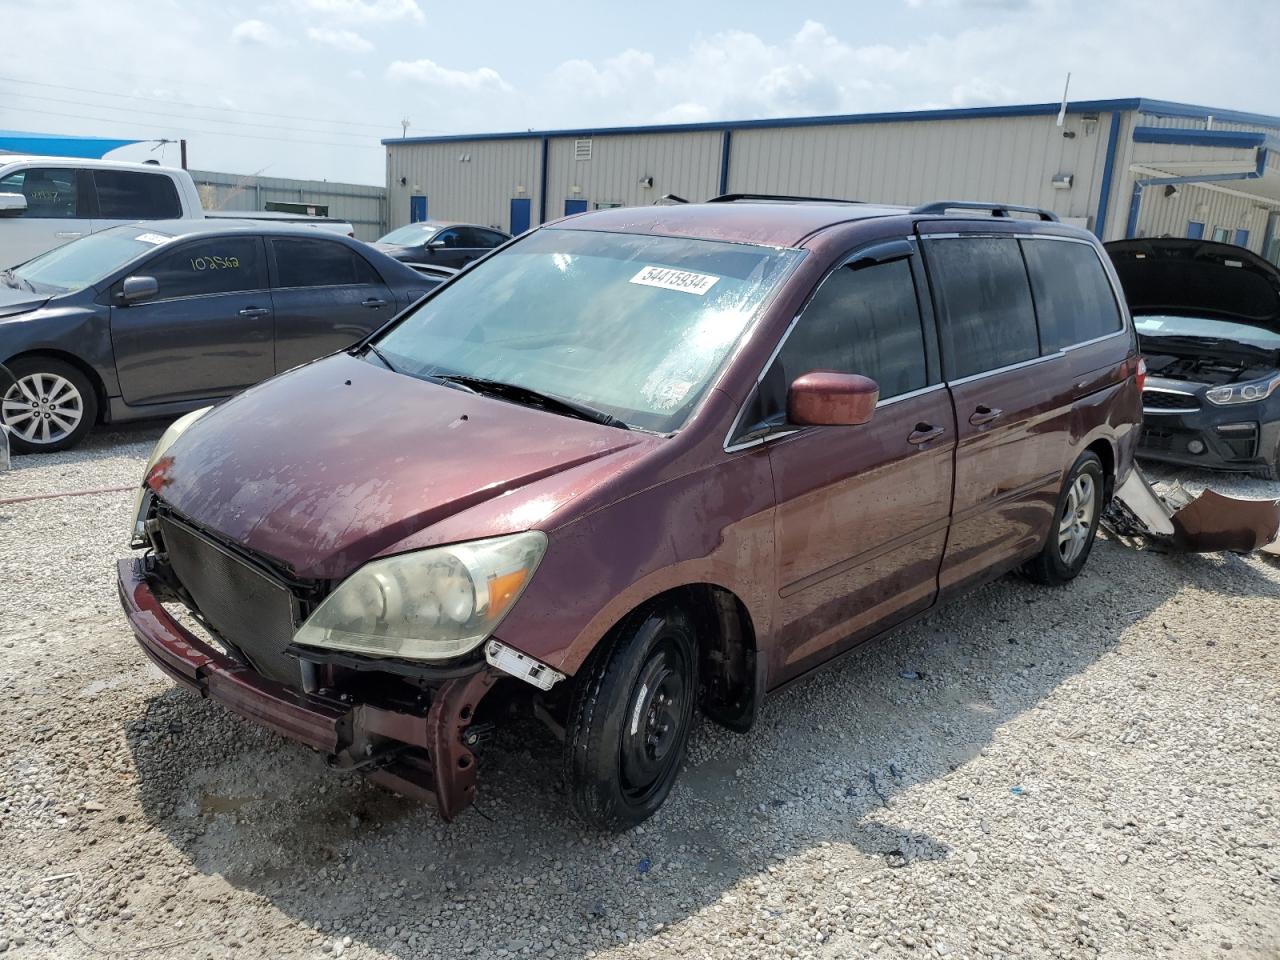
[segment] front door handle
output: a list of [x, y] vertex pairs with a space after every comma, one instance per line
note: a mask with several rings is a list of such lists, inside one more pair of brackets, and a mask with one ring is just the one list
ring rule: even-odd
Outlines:
[[1002, 409], [990, 407], [984, 404], [979, 404], [969, 419], [970, 424], [976, 426], [983, 425], [991, 422], [997, 418], [1003, 413]]
[[907, 438], [910, 443], [917, 445], [921, 445], [940, 437], [945, 433], [944, 427], [936, 427], [929, 423], [921, 422], [916, 424], [915, 429]]
[[271, 310], [266, 308], [252, 307], [247, 307], [239, 311], [239, 316], [250, 318], [257, 318], [266, 316], [270, 314]]
[[375, 309], [386, 305], [386, 300], [377, 298], [370, 298], [363, 301], [361, 305], [367, 308]]

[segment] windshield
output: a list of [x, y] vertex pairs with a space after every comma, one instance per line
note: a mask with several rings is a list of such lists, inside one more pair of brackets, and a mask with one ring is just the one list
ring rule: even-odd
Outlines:
[[1280, 334], [1269, 329], [1241, 323], [1207, 318], [1175, 316], [1139, 316], [1134, 318], [1135, 327], [1140, 336], [1157, 337], [1165, 336], [1194, 337], [1234, 341], [1268, 350], [1280, 350]]
[[125, 264], [171, 238], [167, 235], [132, 226], [119, 226], [87, 236], [51, 250], [14, 269], [15, 275], [36, 285], [73, 292], [97, 283]]
[[508, 382], [605, 411], [632, 426], [659, 432], [673, 431], [684, 421], [723, 360], [756, 316], [763, 302], [803, 254], [799, 251], [733, 243], [544, 228], [464, 273], [381, 338], [377, 345], [398, 371], [419, 375], [460, 375]]
[[435, 233], [440, 229], [438, 224], [430, 223], [416, 223], [399, 228], [381, 237], [378, 242], [383, 243], [407, 246], [423, 244]]

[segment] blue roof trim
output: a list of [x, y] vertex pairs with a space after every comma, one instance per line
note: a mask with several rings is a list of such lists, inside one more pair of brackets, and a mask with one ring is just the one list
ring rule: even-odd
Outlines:
[[8, 130], [0, 130], [0, 150], [7, 151], [17, 154], [27, 154], [85, 159], [101, 159], [106, 153], [118, 148], [144, 141], [132, 139], [101, 138], [59, 134], [47, 134]]
[[[578, 137], [632, 134], [703, 132], [879, 123], [1056, 115], [1062, 104], [1050, 103], [856, 114], [674, 124], [660, 124], [463, 134], [437, 136], [385, 138], [380, 142], [385, 146], [471, 141], [539, 139], [545, 137]], [[1280, 117], [1142, 98], [1128, 98], [1069, 102], [1068, 114], [1136, 111], [1153, 116], [1205, 119], [1211, 116], [1218, 121], [1248, 123], [1280, 129]]]
[[[702, 132], [857, 124], [1050, 115], [1056, 115], [1062, 106], [1059, 102], [1038, 104], [836, 115], [711, 122], [539, 130], [383, 139], [382, 145], [434, 143], [495, 140], [534, 139], [545, 137], [580, 137], [624, 134]], [[1109, 112], [1139, 109], [1143, 101], [1139, 99], [1079, 101], [1068, 104], [1068, 113]]]
[[1133, 140], [1137, 143], [1207, 146], [1230, 148], [1255, 148], [1264, 144], [1268, 139], [1267, 133], [1227, 130], [1211, 130], [1147, 127], [1140, 126], [1133, 129]]

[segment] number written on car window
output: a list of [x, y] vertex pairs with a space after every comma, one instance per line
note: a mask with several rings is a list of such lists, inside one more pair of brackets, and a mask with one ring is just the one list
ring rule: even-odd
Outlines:
[[214, 255], [191, 258], [192, 270], [201, 271], [211, 269], [234, 269], [239, 268], [240, 264], [239, 258], [234, 256], [228, 257]]

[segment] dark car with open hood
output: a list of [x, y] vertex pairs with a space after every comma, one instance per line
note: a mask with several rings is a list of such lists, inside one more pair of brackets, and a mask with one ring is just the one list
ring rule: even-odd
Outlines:
[[343, 348], [367, 335], [439, 283], [445, 274], [425, 275], [348, 238], [302, 226], [224, 219], [160, 221], [114, 227], [68, 243], [0, 274], [0, 361], [10, 368], [17, 382], [0, 386], [0, 423], [7, 427], [16, 452], [51, 452], [77, 445], [97, 424], [173, 415], [200, 408], [296, 365]]
[[1145, 424], [1138, 452], [1140, 457], [1202, 467], [1249, 472], [1268, 479], [1280, 479], [1280, 305], [1280, 269], [1245, 248], [1195, 239], [1160, 238], [1117, 241], [1107, 244], [1133, 316], [1148, 373], [1143, 394]]
[[[447, 821], [475, 798], [480, 744], [511, 709], [527, 710], [561, 739], [568, 799], [581, 818], [605, 829], [632, 825], [657, 811], [674, 784], [696, 711], [738, 732], [751, 728], [765, 695], [987, 580], [1018, 568], [1038, 584], [1065, 585], [1083, 569], [1107, 498], [1129, 474], [1140, 425], [1140, 356], [1112, 269], [1096, 239], [1042, 211], [955, 202], [908, 208], [732, 195], [707, 203], [592, 212], [537, 228], [439, 286], [411, 311], [351, 349], [296, 369], [173, 425], [157, 446], [139, 490], [133, 540], [139, 555], [118, 565], [120, 599], [143, 650], [175, 681], [406, 795], [434, 798]], [[193, 611], [201, 629], [186, 628], [165, 605]]]

